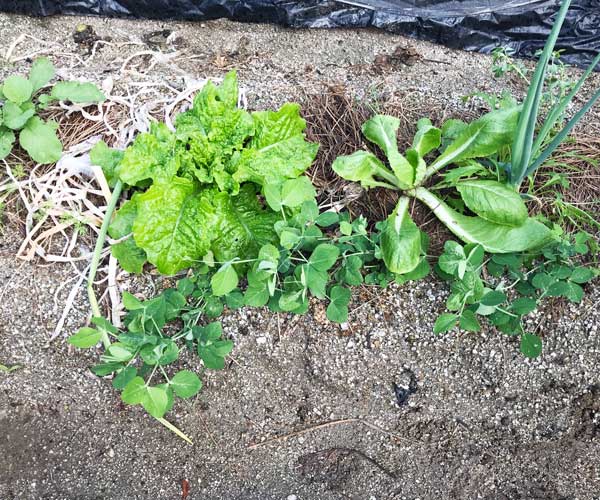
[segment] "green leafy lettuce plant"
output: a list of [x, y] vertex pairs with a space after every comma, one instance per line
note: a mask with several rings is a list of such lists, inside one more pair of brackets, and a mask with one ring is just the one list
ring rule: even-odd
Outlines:
[[123, 186], [131, 187], [132, 196], [118, 211], [108, 230], [109, 235], [116, 239], [132, 236], [111, 248], [125, 270], [139, 273], [146, 260], [155, 265], [161, 273], [172, 274], [194, 265], [210, 252], [217, 261], [240, 260], [256, 257], [261, 246], [276, 241], [275, 222], [283, 216], [282, 210], [273, 210], [264, 203], [264, 196], [272, 196], [278, 188], [283, 201], [294, 199], [296, 186], [313, 188], [309, 180], [302, 175], [314, 159], [318, 146], [304, 139], [305, 120], [300, 117], [298, 104], [284, 104], [278, 111], [248, 112], [237, 107], [238, 91], [236, 73], [230, 72], [219, 87], [210, 82], [196, 95], [192, 108], [176, 117], [175, 130], [169, 130], [165, 124], [153, 123], [149, 132], [138, 136], [132, 145], [123, 152], [112, 150], [101, 142], [91, 151], [91, 161], [102, 166], [116, 192]]
[[[529, 217], [526, 206], [517, 193], [493, 177], [490, 171], [475, 160], [494, 157], [512, 141], [520, 109], [515, 106], [492, 111], [469, 124], [456, 120], [450, 120], [440, 129], [433, 126], [430, 120], [424, 118], [418, 122], [418, 129], [411, 147], [401, 154], [398, 149], [397, 140], [398, 118], [385, 115], [376, 115], [365, 123], [362, 128], [365, 137], [380, 147], [387, 159], [387, 166], [372, 152], [362, 150], [350, 155], [337, 158], [331, 167], [341, 177], [360, 183], [364, 188], [383, 187], [400, 191], [402, 195], [395, 209], [388, 218], [381, 242], [383, 258], [390, 271], [400, 274], [412, 271], [418, 264], [421, 251], [419, 231], [408, 214], [409, 198], [415, 198], [425, 204], [454, 234], [467, 243], [478, 244], [490, 253], [510, 253], [540, 247], [552, 238], [552, 233], [545, 225]], [[444, 169], [443, 181], [435, 188], [450, 191], [449, 196], [461, 200], [461, 210], [453, 208], [424, 184], [429, 178]], [[464, 206], [475, 216], [466, 215]]]
[[58, 124], [51, 120], [45, 121], [36, 115], [53, 101], [59, 100], [82, 104], [102, 102], [105, 98], [101, 91], [93, 84], [73, 81], [56, 82], [48, 93], [39, 93], [45, 88], [55, 75], [55, 69], [48, 58], [39, 58], [33, 63], [28, 77], [17, 75], [9, 76], [0, 87], [0, 159], [5, 158], [12, 150], [17, 139], [15, 135], [18, 131], [18, 140], [20, 145], [35, 162], [43, 164], [56, 162], [60, 159], [62, 152], [62, 145], [56, 134]]
[[593, 240], [587, 233], [580, 232], [570, 237], [566, 236], [536, 252], [496, 254], [486, 259], [482, 245], [470, 244], [463, 246], [454, 241], [447, 241], [435, 269], [438, 275], [450, 283], [450, 293], [446, 305], [449, 311], [440, 315], [434, 324], [434, 332], [440, 334], [458, 326], [462, 329], [474, 332], [480, 331], [480, 318], [486, 318], [489, 323], [505, 334], [520, 337], [521, 352], [528, 357], [537, 357], [542, 351], [542, 339], [537, 335], [526, 330], [524, 319], [536, 310], [544, 300], [550, 297], [562, 297], [574, 303], [580, 303], [584, 294], [582, 286], [599, 274], [597, 270], [580, 264], [581, 257], [589, 253]]

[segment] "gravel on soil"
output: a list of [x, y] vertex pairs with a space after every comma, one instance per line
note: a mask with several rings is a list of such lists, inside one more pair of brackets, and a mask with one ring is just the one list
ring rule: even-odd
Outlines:
[[[206, 373], [202, 393], [190, 402], [178, 402], [168, 418], [193, 438], [194, 446], [187, 445], [138, 408], [124, 407], [108, 382], [91, 375], [88, 369], [100, 352], [72, 350], [62, 339], [46, 342], [61, 313], [68, 290], [57, 290], [73, 273], [67, 265], [46, 267], [14, 260], [20, 236], [8, 225], [0, 236], [0, 364], [22, 367], [0, 378], [0, 499], [181, 499], [183, 481], [189, 481], [189, 499], [378, 499], [540, 499], [600, 500], [600, 310], [600, 288], [591, 284], [581, 305], [570, 305], [558, 320], [550, 309], [533, 316], [532, 323], [544, 337], [544, 355], [530, 361], [519, 354], [517, 341], [492, 331], [434, 336], [431, 326], [444, 305], [447, 289], [433, 278], [385, 290], [355, 292], [349, 323], [340, 327], [323, 320], [322, 304], [314, 303], [308, 316], [296, 317], [254, 309], [225, 312], [224, 333], [235, 341], [233, 361], [223, 371]], [[215, 21], [200, 24], [64, 17], [37, 19], [0, 14], [0, 38], [3, 48], [23, 32], [54, 43], [66, 53], [79, 50], [70, 37], [79, 22], [91, 23], [98, 34], [116, 41], [141, 41], [144, 34], [163, 29], [177, 31], [188, 52], [199, 58], [176, 61], [180, 69], [158, 63], [151, 75], [180, 86], [184, 73], [196, 78], [221, 75], [230, 67], [237, 67], [252, 108], [272, 107], [331, 85], [343, 85], [358, 96], [371, 92], [390, 92], [418, 106], [429, 105], [449, 115], [474, 104], [462, 104], [460, 97], [475, 90], [493, 91], [499, 84], [490, 76], [490, 59], [371, 30], [294, 31], [271, 26]], [[69, 70], [73, 76], [100, 79], [113, 75], [118, 86], [118, 70], [129, 55], [148, 47], [106, 45], [88, 63]], [[374, 62], [379, 54], [391, 54], [398, 44], [411, 45], [423, 57], [412, 65], [380, 69]], [[70, 334], [88, 320], [89, 309], [82, 289], [63, 331]], [[29, 53], [40, 49], [39, 43], [30, 40], [18, 49]], [[120, 284], [144, 290], [140, 280]], [[0, 66], [0, 77], [15, 69]]]

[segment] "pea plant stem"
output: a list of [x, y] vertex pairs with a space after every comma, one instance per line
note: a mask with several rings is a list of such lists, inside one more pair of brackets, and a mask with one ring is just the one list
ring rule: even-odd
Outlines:
[[[114, 212], [123, 187], [122, 182], [118, 180], [113, 189], [98, 236], [91, 261], [87, 284], [87, 289], [88, 297], [92, 310], [93, 316], [98, 317], [102, 316], [98, 302], [93, 287], [97, 271], [105, 241], [107, 232]], [[112, 344], [106, 331], [102, 331], [102, 339], [101, 339], [106, 349]]]

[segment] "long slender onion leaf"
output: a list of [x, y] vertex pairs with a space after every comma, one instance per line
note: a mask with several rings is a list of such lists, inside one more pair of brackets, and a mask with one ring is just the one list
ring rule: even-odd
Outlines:
[[583, 116], [595, 103], [600, 97], [600, 88], [588, 101], [569, 121], [561, 131], [561, 132], [557, 134], [547, 147], [542, 153], [527, 169], [524, 176], [525, 177], [532, 174], [539, 166], [543, 164], [554, 151], [566, 138], [572, 129]]
[[534, 133], [536, 128], [543, 86], [548, 62], [554, 49], [559, 33], [572, 0], [563, 0], [562, 4], [537, 65], [523, 106], [523, 110], [519, 120], [512, 150], [511, 184], [517, 186], [523, 178], [531, 157]]
[[552, 108], [535, 140], [532, 150], [532, 157], [535, 158], [538, 154], [547, 137], [567, 107], [573, 99], [595, 67], [600, 63], [600, 54], [598, 54], [568, 94], [564, 96], [558, 104]]

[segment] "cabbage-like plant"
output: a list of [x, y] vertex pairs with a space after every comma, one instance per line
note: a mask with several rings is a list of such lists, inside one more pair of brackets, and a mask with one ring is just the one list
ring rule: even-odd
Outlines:
[[[543, 224], [531, 218], [521, 197], [515, 190], [498, 180], [477, 178], [483, 172], [488, 178], [490, 172], [473, 159], [494, 156], [509, 145], [513, 139], [521, 108], [516, 106], [490, 112], [469, 124], [456, 120], [450, 120], [440, 129], [433, 126], [430, 120], [424, 118], [418, 122], [418, 129], [411, 147], [402, 154], [398, 151], [397, 136], [399, 118], [378, 114], [363, 124], [362, 131], [366, 138], [380, 147], [388, 159], [387, 165], [371, 152], [363, 150], [335, 159], [332, 169], [343, 178], [360, 183], [364, 188], [383, 187], [403, 192], [397, 206], [385, 222], [381, 240], [382, 255], [386, 265], [392, 272], [400, 274], [410, 272], [419, 264], [421, 251], [421, 235], [408, 213], [410, 197], [415, 198], [426, 205], [455, 235], [467, 243], [479, 244], [487, 251], [493, 253], [509, 253], [523, 251], [542, 246], [552, 238], [552, 232]], [[454, 189], [474, 216], [464, 214], [451, 207], [430, 189], [423, 186], [426, 180], [444, 169], [442, 187]], [[433, 158], [428, 166], [424, 157]]]

